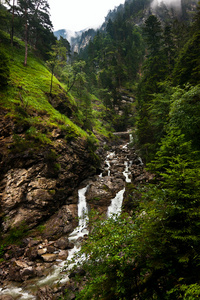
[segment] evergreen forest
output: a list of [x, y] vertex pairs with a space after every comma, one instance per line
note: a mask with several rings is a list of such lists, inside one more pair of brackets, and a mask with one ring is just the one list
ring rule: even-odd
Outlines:
[[[80, 136], [87, 141], [91, 156], [91, 163], [98, 166], [99, 158], [96, 151], [104, 138], [108, 143], [114, 140], [113, 132], [132, 131], [134, 144], [145, 165], [146, 171], [152, 174], [152, 180], [137, 185], [129, 184], [127, 191], [128, 204], [120, 216], [103, 221], [92, 211], [90, 218], [90, 233], [77, 255], [86, 257], [79, 266], [74, 266], [74, 285], [81, 283], [81, 288], [74, 294], [74, 299], [89, 300], [154, 300], [192, 300], [200, 298], [200, 4], [187, 0], [182, 1], [182, 12], [168, 8], [163, 4], [158, 11], [150, 9], [151, 0], [126, 0], [124, 4], [109, 13], [102, 27], [79, 53], [72, 53], [69, 42], [65, 38], [56, 39], [53, 33], [53, 27], [50, 19], [48, 0], [25, 0], [13, 1], [7, 0], [0, 4], [0, 102], [1, 114], [12, 120], [21, 131], [15, 127], [9, 149], [15, 155], [31, 148], [33, 152], [52, 145], [49, 132], [59, 126], [68, 142]], [[124, 105], [124, 96], [131, 98], [132, 102]], [[54, 174], [58, 171], [59, 165], [54, 162]], [[67, 290], [62, 299], [69, 299]], [[1, 160], [6, 153], [1, 153]], [[4, 251], [1, 244], [0, 253]]]

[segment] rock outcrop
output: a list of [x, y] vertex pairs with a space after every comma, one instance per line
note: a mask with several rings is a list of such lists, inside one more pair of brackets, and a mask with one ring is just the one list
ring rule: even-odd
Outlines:
[[[15, 124], [10, 119], [7, 124], [4, 116], [1, 121], [0, 128], [1, 137], [0, 144], [0, 148], [1, 152], [0, 161], [1, 172], [0, 177], [0, 203], [1, 231], [3, 234], [14, 228], [18, 228], [22, 226], [27, 229], [33, 228], [49, 218], [64, 205], [72, 205], [71, 201], [70, 203], [65, 202], [77, 187], [81, 181], [90, 176], [95, 174], [97, 165], [88, 146], [87, 139], [79, 137], [73, 137], [69, 142], [64, 135], [67, 134], [58, 128], [54, 128], [51, 135], [52, 143], [44, 146], [41, 142], [40, 148], [30, 148], [26, 145], [25, 150], [18, 141], [14, 141]], [[23, 133], [16, 139], [20, 139], [20, 143], [24, 142], [25, 134]], [[63, 232], [70, 230], [66, 225]], [[19, 145], [23, 151], [19, 151]], [[76, 198], [73, 204], [77, 202]]]
[[[136, 154], [133, 148], [127, 147], [124, 140], [122, 145], [113, 145], [102, 163], [100, 175], [96, 175], [96, 167], [98, 167], [86, 141], [80, 137], [69, 141], [62, 137], [62, 132], [57, 128], [52, 131], [53, 143], [49, 148], [41, 147], [40, 151], [32, 151], [31, 149], [15, 154], [11, 151], [6, 152], [5, 139], [9, 144], [12, 139], [8, 134], [2, 140], [4, 145], [0, 144], [3, 150], [0, 163], [2, 168], [0, 187], [1, 225], [3, 236], [10, 238], [21, 236], [28, 230], [28, 236], [17, 245], [11, 244], [4, 247], [2, 256], [4, 260], [0, 265], [0, 283], [2, 287], [12, 281], [27, 284], [27, 281], [46, 276], [57, 261], [66, 260], [69, 252], [74, 246], [68, 237], [78, 223], [77, 215], [78, 189], [82, 186], [88, 186], [86, 194], [87, 203], [90, 209], [94, 209], [105, 215], [112, 200], [118, 192], [126, 187], [128, 182], [135, 184], [150, 180], [149, 174], [143, 170], [143, 165], [141, 160]], [[37, 291], [37, 299], [57, 299], [54, 294], [63, 295], [62, 286], [52, 290], [44, 286]], [[127, 194], [124, 209], [129, 209], [130, 205]], [[73, 288], [68, 281], [67, 286], [74, 294]], [[98, 151], [102, 155], [104, 151]]]

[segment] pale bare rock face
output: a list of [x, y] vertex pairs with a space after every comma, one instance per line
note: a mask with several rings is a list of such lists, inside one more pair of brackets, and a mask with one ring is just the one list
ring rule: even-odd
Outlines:
[[163, 4], [167, 6], [168, 7], [172, 7], [178, 11], [181, 11], [182, 3], [181, 5], [181, 0], [153, 0], [152, 4], [151, 5], [152, 9], [154, 9], [159, 6]]

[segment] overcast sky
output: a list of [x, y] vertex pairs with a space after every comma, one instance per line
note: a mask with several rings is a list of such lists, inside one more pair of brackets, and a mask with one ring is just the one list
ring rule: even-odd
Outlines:
[[125, 0], [48, 0], [50, 7], [51, 20], [54, 26], [54, 30], [63, 29], [67, 29], [77, 31], [79, 31], [89, 27], [97, 27], [103, 23], [106, 16], [109, 11], [114, 9], [117, 5], [124, 4]]

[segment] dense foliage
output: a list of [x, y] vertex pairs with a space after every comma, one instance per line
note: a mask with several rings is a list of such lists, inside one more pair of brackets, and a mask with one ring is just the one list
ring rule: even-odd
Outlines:
[[[28, 105], [48, 112], [51, 121], [63, 124], [70, 124], [73, 134], [78, 131], [86, 135], [65, 116], [61, 118], [59, 111], [53, 109], [49, 102], [59, 95], [61, 88], [55, 76], [62, 81], [65, 95], [72, 93], [74, 104], [73, 116], [80, 127], [87, 131], [90, 147], [95, 145], [93, 131], [106, 125], [109, 131], [114, 123], [115, 130], [124, 130], [128, 125], [135, 129], [134, 140], [149, 171], [154, 174], [153, 183], [135, 187], [140, 200], [129, 197], [130, 213], [103, 221], [90, 220], [91, 233], [85, 242], [79, 255], [85, 254], [86, 258], [80, 266], [85, 272], [83, 289], [77, 293], [76, 299], [111, 299], [115, 300], [144, 299], [180, 299], [189, 300], [198, 299], [200, 294], [200, 195], [200, 144], [199, 140], [200, 128], [200, 87], [199, 83], [200, 73], [199, 45], [200, 40], [199, 7], [191, 24], [187, 14], [189, 0], [184, 3], [182, 18], [174, 19], [174, 14], [167, 13], [168, 19], [160, 18], [146, 11], [146, 17], [143, 23], [144, 10], [149, 4], [148, 0], [128, 0], [114, 12], [110, 12], [106, 21], [104, 30], [98, 31], [86, 48], [78, 55], [71, 56], [69, 43], [63, 39], [56, 41], [53, 36], [51, 23], [49, 18], [47, 1], [21, 1], [15, 5], [15, 1], [6, 1], [9, 6], [9, 10], [0, 4], [0, 18], [1, 40], [8, 44], [8, 36], [5, 31], [9, 32], [12, 52], [16, 54], [15, 65], [10, 62], [4, 50], [0, 50], [0, 86], [5, 88], [11, 79], [11, 83], [9, 92], [23, 111], [20, 116], [20, 122], [26, 117], [31, 124], [27, 131], [27, 136], [34, 138], [37, 132], [33, 122], [28, 117], [27, 109]], [[27, 64], [27, 55], [30, 48], [46, 59], [46, 64], [51, 72], [37, 70], [38, 78], [32, 76], [33, 86], [27, 76], [32, 75], [39, 66], [35, 59]], [[134, 101], [128, 106], [123, 106], [124, 93]], [[24, 64], [28, 66], [22, 70], [21, 50], [25, 46], [25, 55]], [[8, 109], [7, 95], [2, 93], [1, 101]], [[62, 106], [72, 118], [72, 110], [61, 101]], [[21, 149], [22, 141], [18, 139], [16, 149]], [[131, 118], [129, 108], [134, 111], [134, 119]], [[43, 91], [37, 88], [43, 83]], [[20, 37], [24, 42], [19, 41], [14, 35]], [[99, 108], [94, 112], [95, 104]], [[52, 142], [46, 139], [45, 144]], [[81, 275], [77, 280], [82, 281]]]
[[156, 175], [156, 183], [137, 189], [143, 198], [135, 205], [133, 198], [134, 212], [130, 215], [122, 215], [118, 218], [111, 219], [91, 225], [91, 234], [82, 247], [81, 253], [85, 253], [86, 257], [81, 266], [86, 272], [86, 284], [83, 290], [77, 294], [76, 299], [190, 299], [197, 299], [200, 291], [199, 279], [200, 239], [199, 235], [200, 225], [199, 221], [200, 213], [200, 184], [199, 153], [192, 151], [192, 143], [186, 141], [184, 134], [174, 128], [162, 139], [162, 144], [153, 161], [148, 166]]
[[106, 27], [106, 32], [99, 30], [93, 40], [91, 40], [87, 48], [79, 55], [86, 59], [86, 72], [90, 86], [90, 91], [93, 86], [93, 91], [103, 96], [103, 100], [105, 105], [111, 108], [115, 105], [119, 104], [120, 94], [119, 89], [127, 83], [130, 82], [134, 82], [138, 77], [138, 73], [143, 59], [144, 49], [143, 41], [140, 28], [124, 21], [124, 17], [119, 14], [113, 22], [110, 18]]
[[[110, 108], [120, 102], [119, 92], [122, 87], [137, 86], [137, 119], [135, 139], [150, 172], [154, 173], [154, 181], [150, 184], [135, 188], [140, 196], [139, 200], [133, 198], [129, 206], [133, 210], [127, 215], [123, 214], [120, 217], [97, 222], [95, 216], [94, 221], [90, 220], [91, 232], [88, 238], [84, 243], [79, 255], [85, 254], [86, 258], [79, 267], [85, 271], [84, 284], [83, 289], [77, 293], [76, 299], [189, 299], [198, 299], [200, 294], [199, 262], [200, 240], [199, 236], [200, 226], [199, 220], [200, 216], [200, 157], [199, 130], [200, 126], [199, 109], [200, 90], [199, 83], [199, 8], [191, 24], [188, 19], [160, 21], [156, 15], [148, 15], [141, 31], [128, 18], [123, 19], [123, 8], [119, 7], [116, 19], [110, 12], [111, 19], [107, 23], [106, 32], [99, 32], [88, 47], [87, 66], [92, 75], [90, 79], [93, 85], [110, 92], [110, 98], [103, 97]], [[81, 281], [83, 276], [77, 275], [77, 280]], [[132, 47], [136, 44], [136, 52]]]
[[49, 3], [45, 0], [37, 0], [33, 1], [25, 0], [11, 0], [4, 0], [3, 2], [7, 6], [0, 5], [0, 12], [1, 18], [0, 25], [0, 29], [9, 32], [10, 36], [11, 44], [12, 46], [14, 43], [14, 36], [18, 37], [25, 41], [25, 55], [24, 64], [27, 65], [28, 49], [28, 45], [29, 45], [36, 49], [41, 56], [46, 59], [48, 56], [47, 52], [49, 51], [51, 46], [56, 40], [53, 34], [53, 27], [50, 19], [49, 10]]

